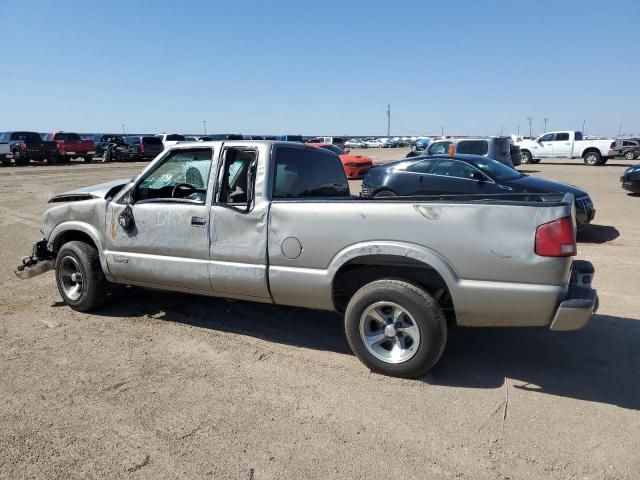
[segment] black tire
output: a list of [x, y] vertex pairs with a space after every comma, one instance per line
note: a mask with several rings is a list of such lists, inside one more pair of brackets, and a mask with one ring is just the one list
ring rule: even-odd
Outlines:
[[[56, 258], [55, 269], [56, 283], [60, 294], [65, 303], [76, 311], [87, 312], [100, 307], [104, 302], [108, 293], [108, 283], [102, 271], [98, 251], [93, 246], [81, 241], [71, 241], [61, 247]], [[69, 282], [77, 280], [66, 277], [64, 266], [73, 263], [77, 266], [81, 275], [79, 296], [75, 298], [69, 294]]]
[[539, 164], [541, 160], [542, 159], [532, 159], [531, 162], [533, 164]]
[[49, 156], [51, 157], [47, 157], [47, 164], [51, 165], [55, 165], [59, 163], [59, 159], [58, 156]]
[[627, 160], [632, 160], [636, 157], [635, 152], [631, 151], [627, 151], [626, 153], [625, 151], [624, 158]]
[[18, 151], [14, 151], [14, 160], [16, 165], [19, 166], [24, 166], [28, 165], [29, 161], [29, 159], [23, 155]]
[[521, 150], [520, 154], [521, 156], [521, 164], [537, 163], [538, 162], [534, 162], [532, 155], [529, 151], [525, 150]]
[[377, 192], [373, 195], [373, 198], [396, 197], [399, 196], [394, 191], [386, 189], [384, 189]]
[[597, 151], [595, 149], [584, 154], [583, 159], [585, 164], [591, 166], [595, 166], [600, 165], [603, 163], [601, 154]]
[[83, 159], [85, 163], [92, 163], [93, 157], [91, 156], [84, 156]]
[[11, 159], [7, 159], [4, 155], [2, 158], [1, 156], [1, 164], [3, 167], [7, 167], [11, 165]]
[[[447, 339], [447, 325], [445, 316], [436, 301], [424, 290], [410, 283], [400, 280], [384, 279], [369, 283], [355, 293], [348, 304], [345, 315], [345, 330], [348, 341], [355, 355], [372, 371], [395, 377], [414, 378], [424, 375], [437, 363], [443, 353]], [[365, 312], [376, 304], [391, 303], [400, 307], [409, 314], [411, 319], [418, 328], [420, 336], [419, 342], [412, 355], [405, 361], [398, 363], [391, 363], [380, 359], [369, 350], [361, 333], [361, 322], [368, 321]]]

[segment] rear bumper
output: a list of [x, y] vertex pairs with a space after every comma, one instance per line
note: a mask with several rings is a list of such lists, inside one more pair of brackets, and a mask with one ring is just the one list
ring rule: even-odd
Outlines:
[[593, 265], [587, 261], [574, 261], [572, 266], [571, 279], [566, 297], [560, 303], [549, 329], [556, 331], [569, 331], [583, 328], [588, 323], [592, 316], [597, 310], [599, 302], [596, 290], [590, 287], [595, 271]]

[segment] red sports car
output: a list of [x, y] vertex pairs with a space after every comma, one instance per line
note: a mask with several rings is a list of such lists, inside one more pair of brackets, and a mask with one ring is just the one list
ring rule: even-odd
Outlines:
[[329, 150], [335, 153], [339, 156], [348, 179], [359, 179], [364, 178], [365, 174], [372, 168], [373, 163], [371, 157], [360, 155], [351, 155], [348, 150], [344, 150], [335, 145], [326, 143], [307, 143], [307, 145]]

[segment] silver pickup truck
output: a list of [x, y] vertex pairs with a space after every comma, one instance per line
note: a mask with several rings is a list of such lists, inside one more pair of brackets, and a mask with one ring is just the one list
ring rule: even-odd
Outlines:
[[594, 271], [589, 262], [570, 260], [576, 253], [574, 197], [558, 194], [363, 199], [352, 196], [339, 158], [326, 150], [291, 142], [227, 141], [177, 144], [161, 154], [134, 178], [72, 191], [50, 199], [55, 205], [44, 213], [44, 237], [15, 273], [25, 279], [52, 269], [62, 298], [73, 310], [91, 311], [106, 301], [110, 283], [126, 284], [158, 289], [344, 312], [347, 338], [355, 354], [372, 370], [394, 376], [419, 377], [440, 359], [450, 326], [549, 326], [553, 331], [583, 328], [597, 307], [597, 294], [590, 286]]

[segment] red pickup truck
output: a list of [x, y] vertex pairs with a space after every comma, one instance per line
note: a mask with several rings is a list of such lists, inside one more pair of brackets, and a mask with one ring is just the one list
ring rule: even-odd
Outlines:
[[96, 151], [95, 143], [91, 140], [82, 140], [78, 134], [66, 132], [53, 132], [55, 133], [48, 134], [46, 140], [55, 141], [57, 144], [59, 159], [61, 163], [70, 161], [72, 158], [83, 157], [84, 161], [88, 163], [92, 161]]

